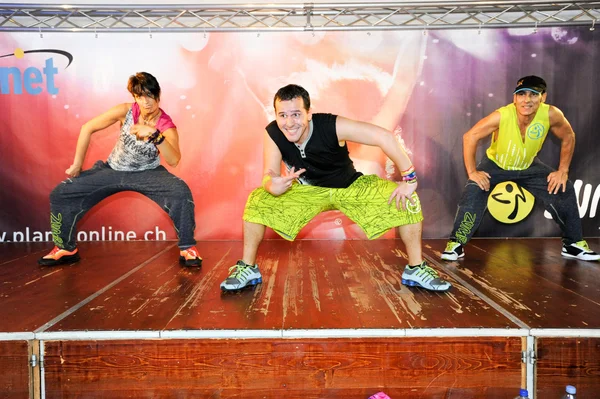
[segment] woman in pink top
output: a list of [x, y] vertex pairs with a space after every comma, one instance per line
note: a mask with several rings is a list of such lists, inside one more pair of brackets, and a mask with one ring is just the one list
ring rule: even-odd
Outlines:
[[[52, 236], [55, 246], [49, 254], [39, 259], [38, 264], [49, 266], [79, 261], [79, 254], [76, 245], [76, 223], [95, 205], [108, 196], [124, 191], [135, 191], [147, 196], [167, 212], [173, 221], [179, 236], [180, 262], [187, 266], [200, 266], [201, 262], [194, 237], [195, 223], [194, 204], [191, 192], [186, 183], [172, 174], [160, 165], [159, 154], [171, 166], [177, 166], [181, 157], [176, 126], [171, 119], [159, 106], [161, 89], [155, 77], [144, 71], [129, 77], [128, 89], [136, 102], [120, 104], [82, 125], [78, 140], [73, 163], [65, 172], [69, 177], [58, 185], [50, 194]], [[93, 168], [85, 171], [81, 170], [92, 134], [118, 122], [121, 126], [120, 136], [107, 161], [97, 161]]]

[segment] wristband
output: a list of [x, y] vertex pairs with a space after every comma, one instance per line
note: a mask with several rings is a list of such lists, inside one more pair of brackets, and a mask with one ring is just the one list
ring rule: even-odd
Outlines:
[[405, 175], [402, 176], [402, 180], [410, 184], [416, 183], [417, 181], [417, 177], [416, 173], [413, 167], [413, 171], [409, 174]]
[[158, 129], [156, 131], [149, 136], [147, 141], [152, 144], [157, 145], [161, 144], [165, 139], [165, 138]]
[[159, 133], [157, 137], [151, 142], [156, 146], [160, 144], [165, 140], [165, 136]]
[[150, 142], [154, 142], [154, 141], [160, 134], [160, 132], [157, 128], [153, 133], [148, 136], [147, 141]]
[[417, 176], [415, 171], [413, 171], [413, 172], [407, 175], [404, 175], [403, 174], [402, 179], [406, 181], [407, 180], [411, 180], [416, 178], [416, 176]]
[[265, 187], [264, 186], [272, 177], [271, 175], [267, 174], [265, 174], [262, 180], [261, 186]]
[[412, 164], [409, 168], [403, 171], [401, 171], [401, 174], [403, 177], [411, 174], [415, 172], [414, 164], [413, 166]]

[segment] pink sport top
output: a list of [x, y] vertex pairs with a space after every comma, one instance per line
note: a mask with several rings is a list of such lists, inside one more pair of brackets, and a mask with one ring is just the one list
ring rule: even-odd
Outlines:
[[[133, 103], [126, 116], [122, 126], [119, 138], [107, 160], [107, 162], [112, 169], [123, 171], [140, 171], [157, 168], [160, 165], [159, 152], [155, 145], [144, 141], [137, 140], [135, 136], [130, 133], [130, 128], [139, 121], [140, 113], [140, 109], [137, 103]], [[156, 124], [156, 128], [162, 132], [170, 128], [176, 127], [169, 115], [161, 109], [161, 114]]]

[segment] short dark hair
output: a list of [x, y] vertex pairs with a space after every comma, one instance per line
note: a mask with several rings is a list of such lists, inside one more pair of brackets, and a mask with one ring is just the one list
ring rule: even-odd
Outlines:
[[160, 99], [161, 88], [157, 80], [154, 76], [149, 73], [145, 72], [139, 72], [129, 77], [127, 89], [134, 96], [147, 96], [156, 100]]
[[292, 84], [283, 87], [278, 90], [274, 97], [273, 104], [274, 108], [277, 100], [282, 101], [289, 101], [295, 98], [302, 97], [304, 104], [304, 108], [308, 111], [310, 108], [310, 97], [308, 92], [302, 87], [298, 85]]

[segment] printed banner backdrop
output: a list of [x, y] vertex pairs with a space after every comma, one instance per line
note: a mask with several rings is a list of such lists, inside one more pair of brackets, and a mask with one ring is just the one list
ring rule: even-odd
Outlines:
[[[425, 216], [424, 238], [445, 238], [449, 234], [460, 194], [467, 178], [462, 159], [462, 135], [481, 118], [512, 101], [512, 92], [519, 76], [540, 74], [549, 85], [547, 102], [560, 108], [572, 124], [578, 138], [569, 176], [576, 187], [585, 236], [599, 236], [598, 203], [600, 199], [599, 149], [595, 116], [600, 108], [599, 35], [585, 27], [541, 29], [534, 34], [532, 29], [458, 30], [419, 32], [343, 32], [174, 34], [90, 34], [0, 34], [0, 119], [3, 128], [0, 137], [0, 241], [50, 241], [49, 192], [66, 177], [64, 171], [71, 165], [81, 124], [119, 103], [133, 101], [126, 89], [127, 77], [140, 70], [155, 74], [162, 87], [161, 107], [172, 117], [178, 128], [182, 153], [180, 165], [170, 170], [189, 184], [196, 203], [197, 240], [242, 239], [242, 213], [248, 194], [260, 184], [262, 175], [262, 143], [264, 128], [273, 117], [272, 98], [278, 88], [289, 83], [301, 84], [310, 92], [315, 112], [328, 112], [378, 124], [392, 131], [410, 153], [419, 175], [419, 192]], [[169, 218], [155, 203], [137, 193], [125, 192], [106, 199], [86, 215], [78, 225], [80, 240], [145, 239], [175, 239], [175, 231]], [[504, 224], [488, 215], [476, 236], [491, 237], [531, 237], [560, 236], [560, 231], [538, 203], [528, 216], [520, 223]], [[303, 230], [298, 238], [364, 238], [363, 232], [337, 211], [320, 215]], [[377, 148], [351, 144], [350, 151], [358, 170], [390, 176], [385, 155]], [[97, 159], [105, 160], [117, 140], [119, 127], [115, 125], [94, 135], [83, 168], [90, 168]], [[558, 164], [560, 142], [550, 135], [539, 158], [555, 168]], [[488, 140], [480, 144], [478, 158], [484, 155]]]

